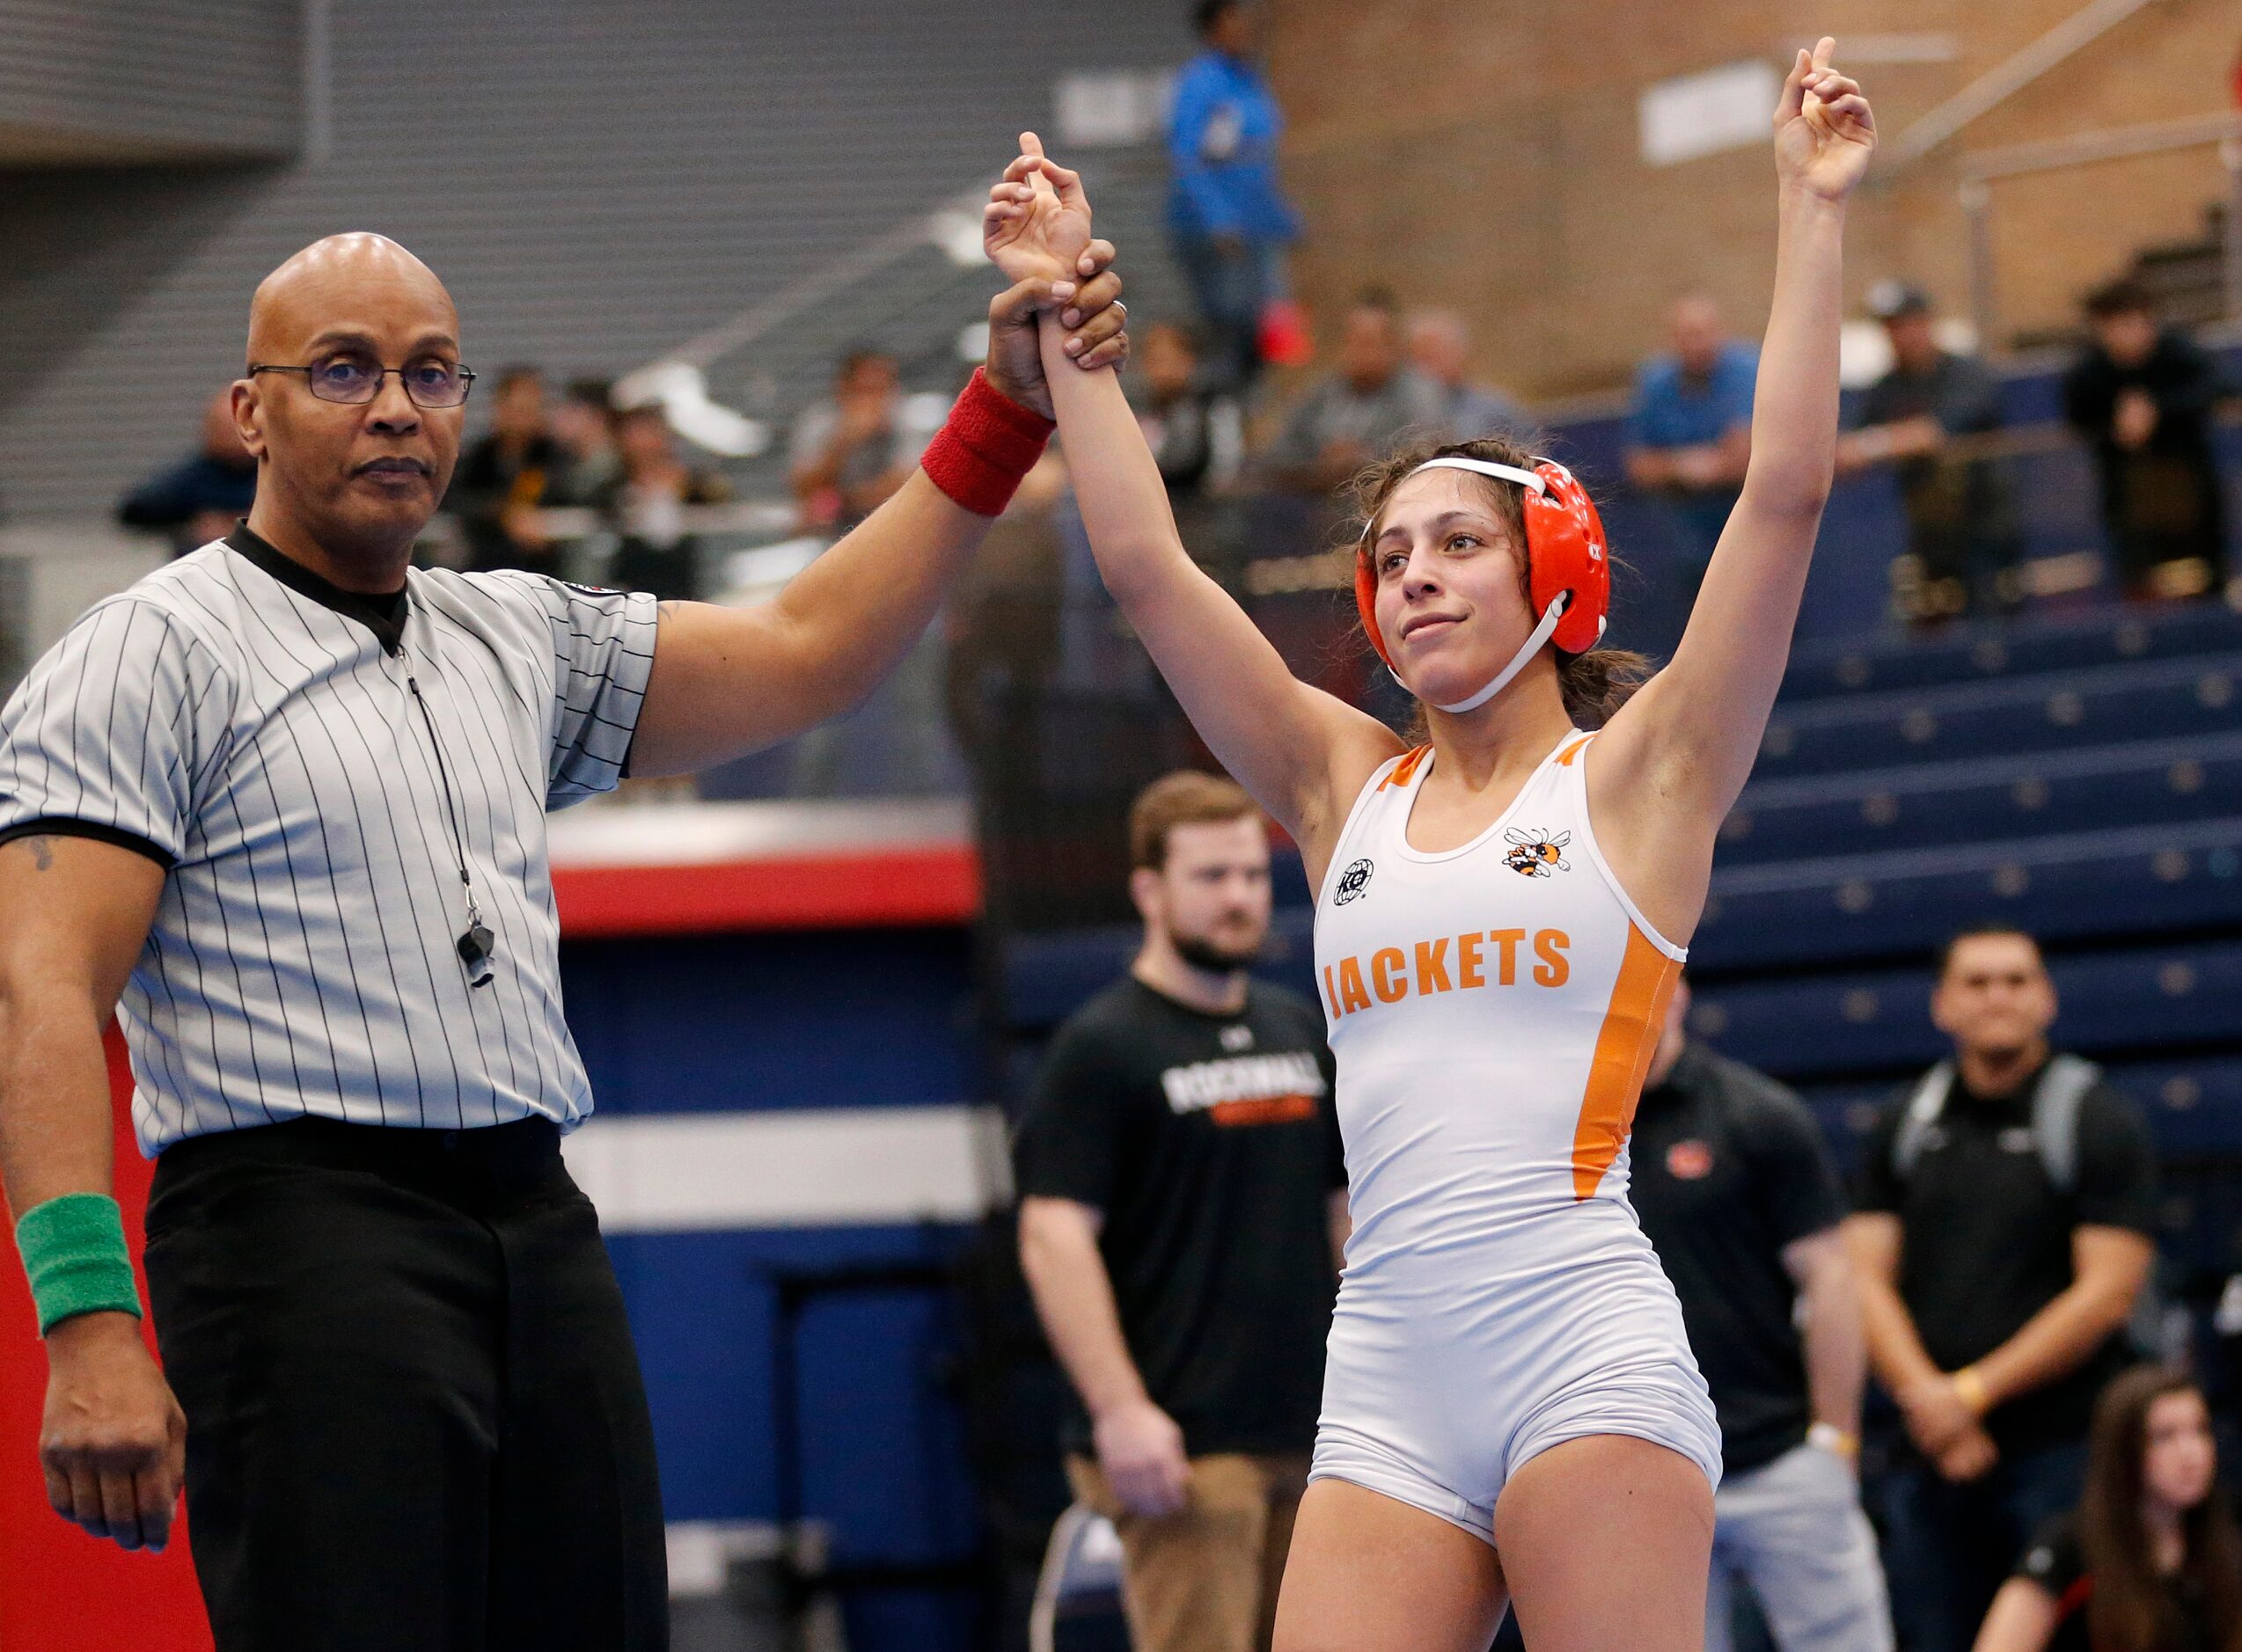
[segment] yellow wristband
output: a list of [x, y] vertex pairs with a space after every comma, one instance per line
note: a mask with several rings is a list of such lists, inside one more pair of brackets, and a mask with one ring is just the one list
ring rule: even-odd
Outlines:
[[1850, 1462], [1857, 1460], [1860, 1443], [1857, 1435], [1833, 1423], [1815, 1421], [1807, 1431], [1807, 1444], [1829, 1451]]
[[1990, 1397], [1984, 1380], [1975, 1366], [1971, 1365], [1953, 1373], [1950, 1379], [1958, 1397], [1974, 1416], [1982, 1418], [1991, 1407]]

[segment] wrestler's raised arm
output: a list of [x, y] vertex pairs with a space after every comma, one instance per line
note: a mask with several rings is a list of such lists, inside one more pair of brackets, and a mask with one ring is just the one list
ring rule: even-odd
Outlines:
[[[1747, 475], [1672, 662], [1613, 718], [1590, 769], [1593, 803], [1621, 860], [1649, 860], [1639, 880], [1618, 866], [1623, 882], [1674, 887], [1694, 862], [1695, 903], [1701, 905], [1713, 836], [1749, 774], [1783, 675], [1817, 530], [1833, 479], [1838, 410], [1843, 235], [1847, 199], [1865, 172], [1876, 140], [1872, 113], [1856, 83], [1829, 67], [1835, 42], [1824, 37], [1812, 53], [1798, 53], [1773, 121], [1779, 199], [1774, 298], [1760, 357]], [[1669, 918], [1682, 933], [1695, 924], [1695, 910]]]
[[[1238, 603], [1194, 563], [1180, 540], [1161, 477], [1114, 372], [1068, 373], [1066, 311], [1044, 314], [1042, 343], [1059, 429], [1084, 523], [1103, 579], [1213, 754], [1302, 846], [1315, 874], [1360, 785], [1377, 764], [1402, 749], [1396, 738], [1375, 720], [1296, 678]], [[985, 208], [985, 239], [991, 256], [1009, 280], [1071, 281], [1090, 238], [1090, 210], [1078, 175], [1048, 160], [1030, 132]]]

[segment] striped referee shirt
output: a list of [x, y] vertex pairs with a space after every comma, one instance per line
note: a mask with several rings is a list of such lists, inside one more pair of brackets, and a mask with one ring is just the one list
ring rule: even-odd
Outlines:
[[[136, 1078], [136, 1132], [149, 1156], [187, 1137], [310, 1115], [390, 1127], [473, 1128], [541, 1115], [570, 1129], [591, 1110], [587, 1078], [563, 1016], [545, 814], [613, 786], [620, 777], [651, 666], [657, 620], [651, 596], [590, 590], [530, 574], [408, 570], [404, 592], [385, 599], [343, 591], [241, 528], [94, 606], [35, 666], [0, 712], [0, 841], [35, 832], [90, 836], [148, 855], [168, 871], [152, 927], [119, 1006]], [[457, 947], [467, 923], [462, 858], [494, 947], [485, 970], [470, 970]]]

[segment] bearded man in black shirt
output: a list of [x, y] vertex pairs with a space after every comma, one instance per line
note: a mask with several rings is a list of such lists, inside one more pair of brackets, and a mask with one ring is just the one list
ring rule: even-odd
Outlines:
[[1259, 808], [1227, 779], [1184, 771], [1153, 784], [1132, 809], [1132, 895], [1144, 920], [1144, 942], [1129, 977], [1095, 997], [1059, 1030], [1015, 1145], [1022, 1265], [1047, 1334], [1080, 1398], [1063, 1441], [1077, 1498], [1115, 1523], [1124, 1548], [1124, 1600], [1138, 1652], [1248, 1652], [1269, 1647], [1279, 1585], [1314, 1440], [1337, 1277], [1334, 1255], [1345, 1239], [1343, 1168], [1321, 1012], [1302, 999], [1249, 979], [1270, 924], [1270, 850]]
[[2035, 942], [2026, 933], [1997, 925], [1966, 932], [1949, 944], [1931, 1003], [1933, 1019], [1956, 1049], [1889, 1110], [1866, 1144], [1863, 1196], [1846, 1233], [1859, 1266], [1872, 1368], [1900, 1408], [1908, 1436], [1881, 1488], [1894, 1612], [1909, 1652], [1967, 1652], [1995, 1593], [2034, 1530], [2079, 1499], [2089, 1427], [2099, 1389], [2128, 1362], [2124, 1330], [2153, 1261], [2154, 1153], [2143, 1116], [2089, 1064], [2049, 1049], [2057, 998]]

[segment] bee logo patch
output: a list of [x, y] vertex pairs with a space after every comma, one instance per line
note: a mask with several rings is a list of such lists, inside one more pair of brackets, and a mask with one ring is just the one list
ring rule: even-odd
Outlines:
[[1551, 836], [1545, 830], [1533, 830], [1513, 828], [1505, 831], [1506, 841], [1512, 846], [1505, 856], [1505, 864], [1524, 877], [1546, 878], [1554, 871], [1568, 871], [1571, 865], [1563, 853], [1570, 841], [1570, 831]]

